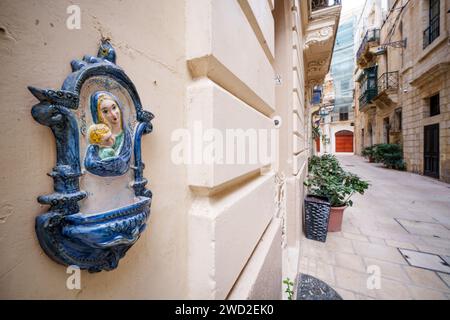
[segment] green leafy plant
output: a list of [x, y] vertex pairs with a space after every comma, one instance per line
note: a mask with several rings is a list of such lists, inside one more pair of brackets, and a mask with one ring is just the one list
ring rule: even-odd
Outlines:
[[401, 145], [395, 144], [378, 144], [373, 147], [373, 156], [377, 162], [382, 163], [388, 168], [399, 170], [406, 170], [406, 164], [403, 159], [403, 153]]
[[314, 140], [318, 138], [320, 138], [321, 134], [321, 132], [319, 126], [313, 126], [312, 129], [312, 137]]
[[294, 292], [293, 289], [294, 283], [288, 278], [286, 278], [283, 282], [287, 287], [285, 291], [288, 295], [288, 300], [292, 300]]
[[374, 146], [368, 146], [370, 147], [365, 147], [362, 151], [361, 153], [363, 157], [367, 158], [369, 159], [374, 157]]
[[344, 170], [335, 156], [328, 154], [326, 154], [320, 157], [315, 156], [310, 159], [308, 166], [309, 170], [309, 174], [303, 185], [308, 187], [310, 193], [317, 196], [328, 197], [332, 207], [352, 206], [353, 204], [351, 197], [356, 193], [364, 194], [365, 190], [369, 188], [369, 183], [361, 179], [356, 175]]

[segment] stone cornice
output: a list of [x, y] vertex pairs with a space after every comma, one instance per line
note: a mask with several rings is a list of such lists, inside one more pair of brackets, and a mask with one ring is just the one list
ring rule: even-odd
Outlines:
[[432, 66], [424, 72], [410, 81], [410, 84], [415, 87], [420, 87], [426, 84], [433, 79], [442, 75], [450, 71], [450, 62], [448, 61], [436, 64]]

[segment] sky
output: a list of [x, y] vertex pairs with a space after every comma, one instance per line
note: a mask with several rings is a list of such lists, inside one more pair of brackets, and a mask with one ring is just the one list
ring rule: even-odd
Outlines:
[[343, 12], [345, 12], [349, 10], [359, 7], [363, 8], [362, 7], [364, 4], [365, 0], [342, 0]]

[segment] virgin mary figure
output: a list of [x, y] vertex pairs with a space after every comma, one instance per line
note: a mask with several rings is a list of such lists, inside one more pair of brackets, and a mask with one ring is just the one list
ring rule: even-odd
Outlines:
[[87, 149], [85, 160], [85, 168], [92, 173], [101, 176], [117, 176], [122, 175], [128, 171], [131, 157], [131, 149], [132, 145], [131, 138], [131, 134], [123, 118], [122, 106], [117, 98], [111, 93], [104, 91], [97, 91], [91, 95], [90, 102], [90, 106], [92, 117], [94, 123], [88, 130], [89, 141], [90, 145]]

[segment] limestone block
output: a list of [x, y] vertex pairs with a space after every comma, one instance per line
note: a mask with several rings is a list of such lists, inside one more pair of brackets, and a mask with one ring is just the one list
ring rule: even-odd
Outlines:
[[305, 175], [305, 170], [299, 171], [297, 175], [290, 176], [286, 181], [286, 214], [285, 229], [286, 245], [291, 248], [298, 248], [300, 239], [302, 233], [303, 217], [302, 215], [303, 201], [305, 189], [302, 182], [303, 182]]
[[307, 152], [305, 151], [293, 156], [293, 173], [294, 175], [298, 175], [299, 174], [301, 170], [305, 168], [307, 163]]
[[299, 134], [294, 133], [293, 138], [293, 153], [296, 154], [297, 154], [305, 150], [306, 145], [305, 141], [305, 137], [303, 133]]
[[301, 118], [297, 112], [294, 112], [292, 116], [293, 120], [293, 133], [298, 135], [301, 136], [305, 137], [304, 126], [304, 119]]
[[[188, 87], [187, 100], [188, 109], [187, 116], [188, 126], [191, 138], [191, 155], [188, 167], [188, 182], [190, 186], [213, 188], [265, 166], [270, 165], [271, 161], [271, 152], [275, 152], [276, 146], [276, 133], [272, 120], [255, 110], [208, 79], [204, 78], [197, 81]], [[208, 147], [214, 145], [218, 148], [215, 150]], [[220, 140], [224, 143], [220, 144], [213, 143]], [[214, 135], [208, 134], [215, 131]], [[207, 141], [208, 138], [215, 139]]]
[[294, 91], [293, 104], [293, 111], [299, 113], [297, 114], [302, 115], [304, 112], [304, 102], [303, 104], [304, 99], [304, 95], [303, 90], [296, 90]]
[[300, 71], [299, 66], [299, 57], [298, 50], [295, 46], [292, 52], [293, 54], [292, 58], [293, 56], [293, 69], [298, 71], [299, 69]]
[[293, 78], [293, 88], [294, 92], [300, 93], [298, 92], [303, 91], [303, 87], [301, 87], [297, 70], [293, 70], [292, 76]]
[[299, 19], [297, 11], [292, 11], [291, 16], [291, 18], [292, 30], [296, 32], [296, 37], [298, 37], [298, 33], [300, 29], [299, 28]]
[[194, 200], [189, 216], [188, 246], [189, 250], [188, 269], [189, 295], [190, 299], [225, 299], [252, 253], [275, 212], [274, 201], [275, 189], [274, 174], [261, 176], [249, 182], [238, 189], [225, 195], [208, 198], [201, 197]]
[[268, 1], [254, 0], [238, 0], [240, 5], [252, 27], [261, 45], [268, 55], [268, 58], [273, 59], [275, 54], [274, 45], [275, 40], [274, 35], [274, 21], [271, 10], [270, 5]]
[[301, 53], [302, 48], [300, 44], [298, 35], [296, 31], [292, 31], [292, 40], [293, 48], [298, 50], [296, 52], [298, 55], [299, 53], [299, 49]]
[[264, 114], [269, 115], [274, 112], [275, 98], [274, 71], [244, 13], [241, 9], [237, 1], [221, 0], [187, 0], [186, 5], [186, 53], [188, 64], [191, 74], [194, 78], [206, 76]]
[[281, 233], [281, 220], [274, 218], [267, 228], [243, 271], [234, 285], [232, 290], [227, 299], [234, 300], [264, 300], [268, 299], [273, 300], [281, 299], [282, 270]]

